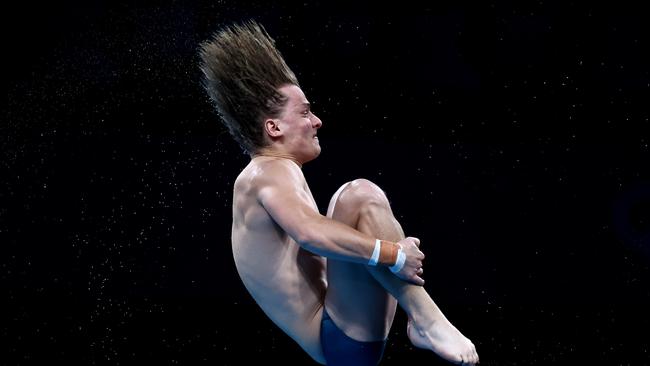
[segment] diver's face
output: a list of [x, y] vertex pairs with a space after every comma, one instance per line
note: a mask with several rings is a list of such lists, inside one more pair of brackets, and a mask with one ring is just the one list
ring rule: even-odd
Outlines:
[[320, 154], [321, 149], [317, 135], [317, 131], [322, 125], [322, 121], [310, 110], [310, 104], [303, 92], [298, 86], [290, 84], [279, 88], [278, 91], [288, 98], [283, 111], [278, 119], [278, 124], [282, 134], [281, 142], [286, 152], [297, 158], [301, 163], [305, 163], [314, 159]]

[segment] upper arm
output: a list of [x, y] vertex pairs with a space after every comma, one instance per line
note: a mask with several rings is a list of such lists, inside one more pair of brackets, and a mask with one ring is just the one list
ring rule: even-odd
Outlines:
[[309, 236], [310, 223], [320, 218], [320, 214], [312, 205], [303, 188], [304, 179], [300, 173], [295, 171], [284, 163], [275, 161], [269, 163], [255, 179], [258, 200], [273, 219], [283, 230], [297, 242], [302, 245]]

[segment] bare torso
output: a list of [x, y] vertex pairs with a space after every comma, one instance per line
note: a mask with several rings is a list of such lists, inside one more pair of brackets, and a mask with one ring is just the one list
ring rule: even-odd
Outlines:
[[327, 286], [326, 277], [326, 259], [301, 248], [271, 217], [258, 200], [259, 183], [255, 178], [280, 164], [288, 164], [300, 183], [295, 187], [296, 191], [312, 204], [314, 209], [318, 209], [311, 192], [298, 165], [292, 161], [267, 157], [259, 157], [251, 160], [249, 164], [239, 175], [234, 185], [233, 209], [232, 245], [234, 259], [239, 275], [248, 291], [269, 318], [299, 344], [315, 360], [324, 362], [321, 349], [319, 333], [323, 302]]

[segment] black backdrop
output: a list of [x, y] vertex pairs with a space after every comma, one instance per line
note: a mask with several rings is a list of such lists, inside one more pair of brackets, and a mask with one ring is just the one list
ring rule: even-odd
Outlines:
[[[650, 238], [649, 89], [648, 25], [642, 9], [621, 4], [533, 3], [504, 2], [475, 5], [453, 2], [431, 5], [318, 2], [161, 1], [153, 2], [70, 1], [45, 3], [27, 1], [2, 12], [3, 76], [0, 183], [0, 280], [3, 309], [0, 324], [0, 364], [221, 364], [280, 363], [313, 364], [306, 354], [266, 318], [245, 291], [235, 271], [229, 244], [232, 182], [248, 161], [220, 125], [199, 84], [196, 45], [225, 23], [253, 18], [266, 25], [325, 125], [319, 132], [323, 154], [303, 169], [322, 213], [331, 195], [344, 181], [365, 177], [384, 187], [407, 235], [419, 237], [427, 257], [426, 287], [449, 319], [476, 344], [484, 365], [650, 364], [648, 330]], [[404, 315], [398, 315], [383, 364], [394, 365], [415, 361], [445, 364], [431, 353], [411, 348], [405, 335]]]

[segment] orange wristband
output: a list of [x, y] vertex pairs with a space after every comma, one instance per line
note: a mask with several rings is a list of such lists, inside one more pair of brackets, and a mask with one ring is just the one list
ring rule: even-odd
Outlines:
[[383, 265], [390, 266], [394, 265], [397, 261], [398, 253], [400, 246], [396, 243], [388, 241], [381, 240], [379, 260], [378, 262]]

